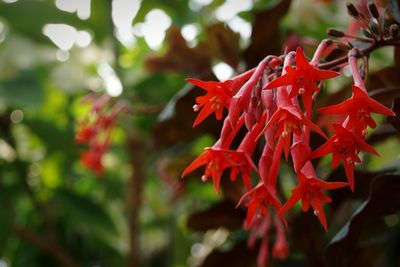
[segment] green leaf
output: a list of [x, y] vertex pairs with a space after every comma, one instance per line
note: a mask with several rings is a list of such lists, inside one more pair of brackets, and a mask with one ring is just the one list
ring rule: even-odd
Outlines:
[[167, 75], [163, 74], [153, 74], [140, 81], [136, 84], [134, 86], [135, 93], [146, 103], [163, 104], [169, 101], [173, 96], [185, 83], [184, 76], [180, 75], [172, 74]]
[[42, 87], [35, 73], [31, 72], [22, 72], [19, 76], [12, 80], [5, 81], [0, 83], [0, 98], [6, 102], [10, 106], [17, 107], [32, 108], [38, 108], [42, 104], [44, 96], [43, 94]]
[[113, 234], [117, 232], [114, 224], [106, 210], [103, 207], [103, 206], [95, 202], [87, 196], [78, 195], [78, 194], [72, 191], [65, 189], [58, 189], [55, 194], [55, 198], [59, 205], [66, 214], [70, 220], [76, 224], [88, 229], [89, 230], [93, 229], [102, 231]]
[[72, 129], [63, 129], [56, 125], [50, 121], [43, 120], [39, 119], [32, 119], [25, 121], [25, 123], [35, 135], [39, 137], [43, 142], [49, 152], [62, 152], [69, 155], [74, 154], [77, 147], [74, 144], [74, 134]]

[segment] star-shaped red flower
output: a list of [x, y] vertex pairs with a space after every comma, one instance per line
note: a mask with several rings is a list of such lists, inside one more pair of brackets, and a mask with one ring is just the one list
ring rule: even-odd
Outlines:
[[185, 80], [207, 91], [207, 94], [196, 98], [196, 105], [194, 105], [194, 111], [200, 111], [193, 125], [193, 128], [203, 121], [210, 115], [215, 112], [215, 116], [217, 120], [221, 120], [223, 116], [223, 110], [228, 107], [234, 92], [231, 88], [233, 81], [229, 80], [223, 82], [209, 81], [204, 81], [190, 78]]
[[340, 182], [328, 182], [324, 181], [312, 176], [305, 176], [301, 170], [298, 174], [299, 183], [296, 188], [292, 190], [292, 195], [279, 211], [279, 214], [282, 214], [293, 207], [298, 201], [302, 200], [302, 210], [307, 211], [311, 205], [314, 211], [314, 213], [320, 221], [326, 232], [327, 230], [327, 223], [326, 218], [323, 207], [323, 202], [331, 202], [331, 198], [330, 198], [322, 193], [322, 190], [331, 190], [341, 188], [349, 185], [348, 183]]
[[372, 154], [379, 155], [375, 149], [367, 144], [364, 140], [360, 138], [348, 130], [344, 128], [338, 124], [334, 124], [333, 127], [335, 131], [335, 135], [329, 139], [326, 143], [310, 154], [310, 159], [318, 158], [328, 154], [332, 153], [332, 168], [336, 168], [342, 159], [347, 177], [352, 191], [354, 191], [354, 162], [360, 163], [361, 161], [358, 155], [359, 151], [364, 151], [372, 153]]
[[214, 186], [217, 193], [219, 193], [220, 182], [223, 171], [232, 167], [230, 179], [234, 181], [237, 177], [238, 173], [241, 173], [243, 181], [247, 189], [249, 190], [251, 186], [250, 181], [250, 174], [252, 169], [256, 170], [256, 168], [249, 157], [245, 153], [224, 149], [212, 148], [206, 148], [204, 152], [197, 157], [184, 171], [182, 174], [182, 177], [186, 176], [189, 173], [206, 164], [205, 172], [203, 176], [202, 175], [202, 180], [205, 181], [210, 177], [212, 177]]
[[81, 155], [80, 160], [84, 166], [86, 166], [89, 170], [93, 171], [96, 175], [101, 176], [103, 176], [104, 172], [104, 168], [101, 161], [103, 154], [101, 153], [97, 153], [94, 151], [86, 151]]
[[373, 113], [381, 114], [389, 116], [395, 116], [395, 113], [391, 110], [368, 96], [368, 94], [355, 85], [352, 86], [353, 93], [352, 97], [339, 104], [325, 107], [318, 109], [318, 112], [328, 114], [344, 114], [349, 116], [348, 126], [356, 129], [357, 134], [361, 135], [365, 135], [365, 131], [367, 126], [374, 128], [376, 127], [376, 123], [372, 118], [370, 114]]
[[317, 87], [316, 82], [336, 77], [339, 73], [332, 71], [319, 69], [308, 62], [301, 48], [299, 46], [296, 51], [296, 67], [287, 66], [285, 69], [287, 73], [269, 83], [264, 89], [271, 89], [283, 86], [293, 86], [288, 97], [294, 97], [300, 94], [306, 111], [311, 113], [312, 101], [312, 96], [314, 92], [319, 90], [318, 85]]
[[287, 160], [289, 152], [292, 138], [291, 137], [292, 133], [297, 135], [301, 135], [302, 131], [301, 127], [304, 125], [308, 127], [322, 136], [327, 139], [327, 138], [323, 131], [309, 119], [295, 106], [284, 105], [279, 107], [277, 111], [273, 114], [259, 136], [259, 137], [264, 134], [266, 130], [274, 124], [277, 123], [278, 129], [276, 135], [283, 139], [284, 151]]
[[75, 138], [75, 142], [79, 144], [82, 144], [89, 143], [93, 136], [94, 137], [96, 135], [97, 131], [95, 126], [90, 126], [86, 124], [82, 124], [84, 125], [81, 125], [79, 131], [76, 133]]
[[250, 197], [249, 201], [246, 203], [247, 211], [247, 215], [245, 223], [245, 227], [248, 228], [250, 227], [253, 221], [254, 216], [264, 216], [268, 214], [268, 209], [270, 205], [278, 212], [282, 206], [279, 200], [276, 195], [271, 188], [269, 188], [262, 183], [259, 183], [258, 185], [248, 192], [242, 196], [238, 204], [239, 207], [243, 203], [246, 198]]

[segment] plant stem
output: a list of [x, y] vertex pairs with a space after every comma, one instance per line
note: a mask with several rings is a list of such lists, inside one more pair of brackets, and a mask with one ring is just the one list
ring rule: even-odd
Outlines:
[[[389, 46], [400, 46], [400, 41], [397, 37], [396, 39], [392, 38], [393, 39], [381, 40], [377, 41], [373, 43], [369, 46], [363, 49], [359, 48], [361, 56], [367, 56], [374, 51], [379, 48]], [[329, 61], [325, 63], [318, 64], [317, 67], [320, 69], [331, 69], [347, 62], [348, 58], [347, 54], [339, 58]]]

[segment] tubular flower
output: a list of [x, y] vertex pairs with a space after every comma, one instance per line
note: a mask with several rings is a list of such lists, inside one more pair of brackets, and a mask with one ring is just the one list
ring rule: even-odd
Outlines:
[[239, 172], [241, 172], [243, 180], [245, 184], [248, 189], [250, 188], [250, 173], [252, 168], [256, 169], [256, 167], [249, 161], [251, 161], [244, 153], [223, 149], [211, 147], [212, 148], [206, 148], [204, 152], [197, 157], [184, 171], [182, 174], [182, 177], [186, 176], [189, 173], [206, 164], [205, 172], [203, 176], [202, 175], [202, 180], [205, 181], [210, 177], [212, 177], [215, 190], [219, 193], [220, 182], [223, 171], [229, 168], [232, 168], [231, 175], [231, 180], [235, 180]]
[[277, 216], [276, 216], [274, 221], [275, 221], [276, 240], [273, 246], [272, 251], [275, 258], [278, 259], [283, 260], [287, 258], [289, 252], [289, 248], [286, 239], [284, 223], [285, 224], [287, 223]]
[[75, 142], [78, 144], [84, 144], [90, 142], [90, 141], [96, 134], [97, 133], [96, 128], [95, 126], [90, 126], [86, 124], [83, 124], [79, 127], [81, 127], [77, 133], [75, 137]]
[[318, 109], [318, 112], [328, 114], [344, 114], [349, 116], [348, 123], [348, 127], [351, 127], [355, 129], [356, 133], [362, 136], [365, 136], [367, 132], [366, 131], [367, 126], [374, 128], [376, 127], [376, 123], [372, 118], [370, 114], [373, 113], [381, 114], [389, 116], [395, 116], [395, 113], [391, 110], [368, 96], [368, 94], [358, 87], [354, 85], [352, 86], [353, 93], [352, 97], [339, 104], [325, 107]]
[[79, 124], [79, 129], [75, 136], [75, 142], [86, 146], [86, 151], [81, 154], [81, 161], [84, 166], [93, 171], [96, 175], [101, 176], [104, 174], [104, 168], [101, 162], [103, 157], [109, 148], [111, 140], [112, 131], [116, 125], [116, 118], [123, 112], [129, 112], [129, 107], [126, 102], [120, 101], [115, 102], [111, 100], [110, 96], [92, 93], [87, 95], [82, 99], [82, 103], [91, 103], [91, 108], [89, 113], [85, 119], [84, 122]]
[[239, 207], [243, 203], [246, 198], [250, 197], [249, 201], [246, 203], [247, 211], [247, 215], [245, 223], [245, 227], [248, 228], [252, 225], [255, 216], [266, 216], [268, 213], [268, 209], [270, 205], [278, 212], [282, 205], [273, 190], [262, 183], [260, 183], [250, 191], [243, 195], [241, 199], [238, 204]]
[[348, 186], [348, 183], [340, 182], [328, 182], [324, 181], [312, 176], [306, 176], [301, 170], [298, 174], [299, 185], [296, 188], [292, 190], [292, 195], [284, 205], [278, 213], [282, 214], [293, 207], [298, 201], [302, 200], [302, 210], [307, 211], [311, 205], [314, 211], [314, 213], [320, 221], [326, 232], [327, 230], [327, 223], [326, 218], [323, 207], [323, 202], [331, 202], [331, 198], [325, 195], [320, 191], [325, 190], [329, 190], [336, 189]]
[[244, 73], [231, 79], [222, 82], [210, 81], [204, 81], [196, 79], [190, 78], [186, 79], [186, 81], [207, 91], [207, 94], [196, 98], [196, 103], [193, 107], [195, 111], [200, 111], [193, 125], [194, 128], [203, 121], [210, 115], [215, 112], [215, 116], [217, 120], [221, 120], [223, 116], [223, 112], [225, 108], [228, 108], [231, 101], [233, 95], [248, 78], [253, 74], [253, 70]]
[[333, 154], [332, 164], [332, 168], [336, 168], [342, 159], [347, 177], [352, 191], [354, 191], [354, 162], [360, 163], [361, 161], [358, 155], [359, 151], [364, 151], [369, 152], [373, 154], [378, 155], [375, 149], [368, 145], [365, 141], [354, 134], [348, 130], [337, 124], [334, 124], [333, 127], [335, 131], [335, 135], [329, 139], [326, 143], [310, 154], [310, 159], [318, 158], [331, 153]]
[[238, 174], [240, 173], [245, 186], [247, 190], [251, 190], [251, 170], [255, 170], [257, 173], [257, 168], [252, 161], [249, 155], [244, 152], [234, 151], [231, 164], [231, 170], [230, 177], [231, 181], [237, 180], [236, 179]]
[[103, 154], [94, 152], [95, 151], [87, 151], [81, 154], [81, 161], [84, 166], [89, 169], [93, 171], [96, 175], [101, 176], [103, 176], [104, 172], [104, 168], [101, 162], [101, 161]]
[[195, 111], [200, 111], [193, 125], [193, 128], [203, 121], [210, 115], [215, 112], [215, 116], [217, 120], [221, 120], [223, 116], [223, 110], [228, 107], [231, 99], [233, 95], [231, 88], [233, 81], [229, 80], [222, 82], [208, 81], [204, 81], [193, 79], [187, 79], [187, 81], [207, 91], [207, 94], [196, 98], [196, 102], [197, 104], [193, 107]]
[[308, 62], [301, 48], [299, 46], [296, 51], [296, 69], [288, 65], [285, 69], [287, 73], [274, 80], [263, 89], [271, 89], [283, 86], [292, 86], [289, 97], [294, 97], [298, 95], [302, 95], [302, 100], [306, 111], [311, 113], [312, 101], [312, 96], [314, 92], [319, 90], [318, 85], [317, 87], [316, 82], [336, 77], [339, 73], [332, 71], [319, 69]]
[[303, 114], [298, 108], [293, 106], [286, 105], [278, 108], [278, 109], [272, 116], [268, 122], [259, 136], [264, 133], [272, 125], [276, 123], [278, 125], [278, 129], [275, 136], [279, 136], [283, 139], [285, 157], [288, 158], [290, 148], [291, 140], [291, 134], [301, 135], [302, 131], [302, 125], [305, 125], [322, 136], [327, 139], [326, 135], [324, 134], [322, 130]]

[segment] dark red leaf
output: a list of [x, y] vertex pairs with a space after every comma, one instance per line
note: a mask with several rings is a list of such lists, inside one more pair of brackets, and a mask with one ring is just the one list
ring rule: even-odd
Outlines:
[[[378, 218], [398, 212], [400, 209], [400, 174], [378, 176], [371, 185], [371, 187], [369, 199], [363, 203], [357, 211], [353, 215], [348, 222], [332, 240], [328, 246], [326, 252], [326, 259], [329, 266], [361, 266], [352, 264], [355, 262], [365, 262], [362, 258], [363, 255], [368, 255], [368, 253], [364, 253], [366, 248], [372, 249], [365, 244], [361, 246], [360, 241], [363, 237], [367, 236], [371, 238], [372, 231], [377, 230]], [[376, 261], [379, 257], [375, 254], [372, 259]], [[368, 266], [373, 266], [373, 262], [369, 262]], [[367, 224], [373, 222], [375, 224]]]
[[220, 251], [216, 250], [209, 254], [204, 261], [199, 267], [219, 267], [223, 266], [236, 267], [250, 267], [255, 266], [255, 261], [257, 253], [256, 249], [248, 249], [245, 243], [240, 243], [230, 250], [226, 251]]
[[220, 59], [225, 62], [233, 68], [236, 69], [239, 62], [240, 56], [240, 35], [223, 23], [218, 23], [208, 27], [206, 30], [207, 40], [207, 44], [210, 54]]
[[265, 10], [255, 13], [250, 45], [246, 50], [244, 54], [245, 61], [249, 67], [256, 66], [265, 56], [269, 55], [280, 54], [282, 43], [280, 29], [280, 21], [287, 12], [291, 4], [291, 0], [282, 0], [275, 5]]

